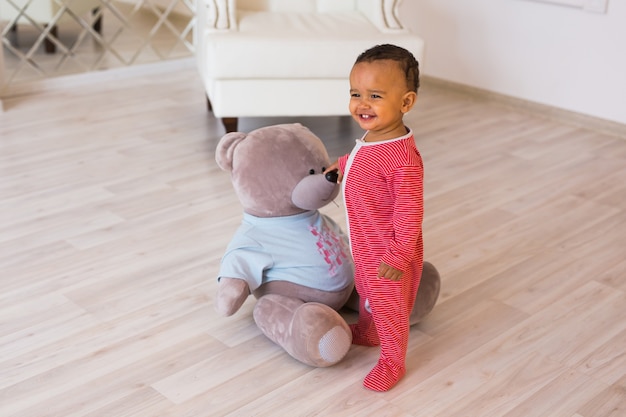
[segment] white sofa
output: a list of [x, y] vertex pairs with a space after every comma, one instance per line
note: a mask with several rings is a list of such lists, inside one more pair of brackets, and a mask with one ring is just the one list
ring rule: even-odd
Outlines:
[[361, 52], [377, 44], [391, 43], [408, 48], [420, 62], [423, 55], [424, 40], [403, 27], [397, 14], [400, 0], [197, 0], [197, 25], [195, 39], [198, 68], [205, 88], [210, 110], [223, 121], [227, 131], [236, 130], [238, 117], [277, 116], [309, 116], [348, 115], [349, 87], [348, 76], [354, 61]]

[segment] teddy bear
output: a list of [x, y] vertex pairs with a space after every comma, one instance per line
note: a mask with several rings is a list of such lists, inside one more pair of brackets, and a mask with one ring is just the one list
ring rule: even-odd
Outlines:
[[[225, 251], [219, 269], [215, 308], [221, 316], [230, 316], [237, 312], [251, 294], [257, 299], [253, 309], [253, 318], [262, 333], [296, 359], [310, 366], [325, 367], [336, 364], [346, 355], [353, 340], [348, 325], [338, 311], [344, 306], [358, 312], [358, 295], [354, 290], [354, 268], [347, 237], [336, 222], [318, 210], [337, 198], [340, 189], [333, 174], [322, 174], [331, 163], [322, 140], [300, 123], [264, 126], [248, 133], [232, 132], [221, 137], [216, 149], [216, 162], [221, 169], [230, 173], [232, 185], [243, 208], [242, 222]], [[420, 287], [410, 323], [416, 324], [432, 310], [439, 294], [440, 282], [439, 274], [435, 267], [425, 261]]]

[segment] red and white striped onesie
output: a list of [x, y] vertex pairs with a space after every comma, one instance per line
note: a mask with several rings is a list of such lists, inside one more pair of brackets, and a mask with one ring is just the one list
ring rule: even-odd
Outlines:
[[[423, 218], [423, 164], [411, 130], [404, 136], [391, 140], [376, 142], [366, 142], [367, 132], [362, 139], [358, 139], [351, 153], [338, 159], [339, 168], [343, 175], [342, 187], [347, 215], [347, 223], [352, 254], [355, 262], [355, 284], [360, 297], [359, 321], [352, 325], [353, 343], [370, 346], [381, 345], [380, 360], [364, 380], [365, 387], [383, 392], [392, 387], [404, 374], [409, 328], [409, 317], [414, 304], [421, 275], [423, 260], [422, 222]], [[395, 281], [376, 277], [381, 261], [403, 272], [401, 280]]]

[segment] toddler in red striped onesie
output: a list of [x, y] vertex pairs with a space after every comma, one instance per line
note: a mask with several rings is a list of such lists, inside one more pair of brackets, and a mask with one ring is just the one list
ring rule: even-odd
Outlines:
[[388, 391], [403, 377], [406, 371], [405, 361], [408, 343], [409, 317], [415, 301], [423, 264], [422, 222], [423, 218], [423, 164], [411, 130], [404, 125], [403, 116], [415, 105], [419, 83], [419, 64], [410, 52], [398, 46], [385, 44], [375, 46], [359, 55], [350, 73], [350, 111], [352, 116], [366, 132], [349, 154], [339, 158], [326, 172], [337, 170], [342, 187], [347, 216], [347, 226], [352, 254], [355, 262], [355, 282], [360, 301], [358, 322], [350, 326], [354, 344], [381, 347], [378, 363], [364, 379], [364, 387], [377, 391]]

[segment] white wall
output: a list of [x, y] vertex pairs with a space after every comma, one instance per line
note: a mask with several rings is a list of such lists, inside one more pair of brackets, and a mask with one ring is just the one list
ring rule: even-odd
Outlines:
[[525, 0], [404, 0], [399, 10], [403, 23], [425, 38], [426, 48], [422, 71], [425, 75], [583, 114], [619, 123], [626, 124], [626, 0], [609, 0], [607, 14], [592, 13], [579, 9]]

